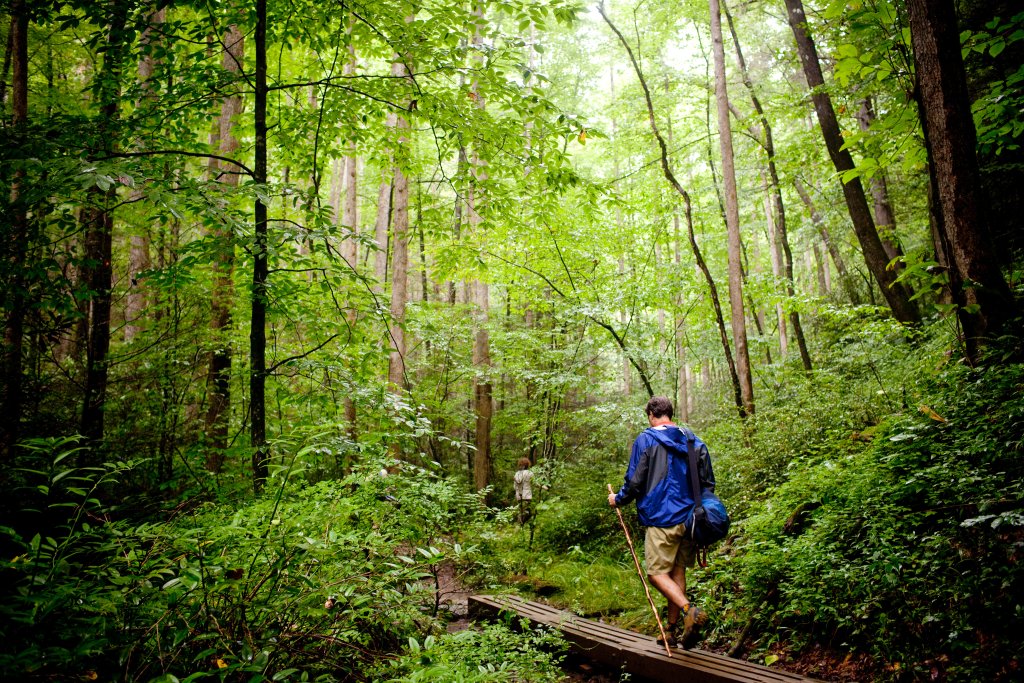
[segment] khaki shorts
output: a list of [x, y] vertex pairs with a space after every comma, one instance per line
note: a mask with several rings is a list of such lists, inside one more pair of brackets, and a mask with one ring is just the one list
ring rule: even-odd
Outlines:
[[656, 575], [669, 574], [676, 566], [684, 568], [693, 567], [696, 561], [696, 546], [690, 539], [685, 538], [686, 530], [684, 523], [668, 528], [650, 527], [646, 528], [645, 545], [645, 567], [648, 575]]

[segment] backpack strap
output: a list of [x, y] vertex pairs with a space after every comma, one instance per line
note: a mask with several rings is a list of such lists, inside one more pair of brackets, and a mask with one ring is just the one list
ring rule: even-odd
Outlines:
[[702, 520], [705, 516], [705, 512], [702, 501], [701, 490], [698, 467], [698, 456], [695, 444], [695, 435], [691, 430], [687, 430], [687, 446], [689, 481], [694, 503], [693, 520], [692, 524], [696, 524], [697, 520]]

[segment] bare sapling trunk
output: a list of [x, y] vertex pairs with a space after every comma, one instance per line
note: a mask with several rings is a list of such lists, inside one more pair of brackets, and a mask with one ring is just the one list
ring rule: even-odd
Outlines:
[[[768, 228], [769, 252], [773, 274], [777, 281], [782, 281], [783, 277], [781, 247], [777, 229], [768, 196], [766, 194], [766, 220]], [[784, 359], [788, 354], [788, 342], [786, 328], [786, 319], [784, 307], [781, 302], [777, 302], [776, 307], [779, 335], [780, 354]]]
[[[375, 238], [376, 250], [374, 254], [374, 273], [376, 280], [375, 286], [378, 291], [383, 291], [383, 286], [387, 280], [387, 273], [389, 250], [389, 227], [391, 219], [391, 205], [393, 189], [393, 178], [389, 168], [384, 168], [381, 173], [381, 181], [378, 189], [377, 208], [375, 223]], [[387, 116], [386, 127], [393, 129], [397, 126], [397, 115], [392, 113]]]

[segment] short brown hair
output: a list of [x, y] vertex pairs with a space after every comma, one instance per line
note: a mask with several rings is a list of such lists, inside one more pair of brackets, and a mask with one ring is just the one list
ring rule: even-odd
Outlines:
[[519, 469], [526, 469], [531, 466], [531, 462], [529, 458], [525, 457], [520, 457], [517, 463]]
[[673, 407], [672, 403], [668, 398], [661, 396], [654, 396], [647, 403], [645, 409], [645, 414], [656, 417], [668, 417], [670, 420], [673, 416]]

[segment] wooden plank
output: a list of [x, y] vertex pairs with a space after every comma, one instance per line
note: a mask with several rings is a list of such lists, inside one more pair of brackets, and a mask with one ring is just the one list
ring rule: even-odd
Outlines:
[[496, 597], [478, 595], [469, 597], [469, 613], [472, 618], [498, 618], [503, 612], [526, 618], [533, 627], [542, 626], [554, 627], [561, 631], [573, 650], [593, 660], [655, 681], [669, 683], [683, 679], [697, 683], [791, 683], [814, 680], [794, 674], [696, 649], [686, 650], [674, 649], [672, 658], [666, 655], [664, 648], [656, 643], [654, 638], [603, 623], [579, 617], [571, 613], [515, 596]]

